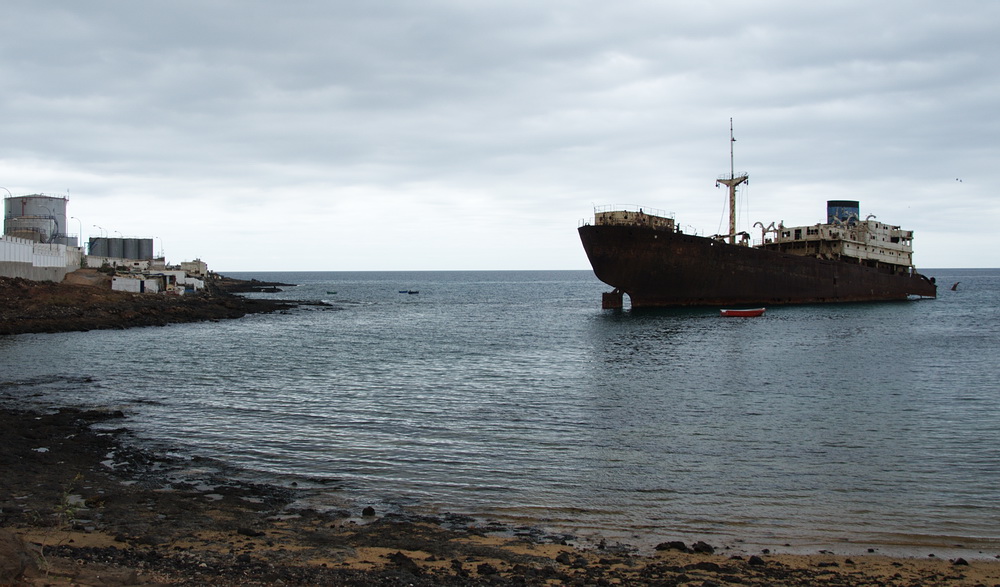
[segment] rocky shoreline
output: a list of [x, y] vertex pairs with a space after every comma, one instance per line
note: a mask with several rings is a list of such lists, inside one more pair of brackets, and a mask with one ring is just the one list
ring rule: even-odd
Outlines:
[[[131, 444], [124, 413], [65, 408], [44, 411], [22, 404], [13, 393], [18, 386], [0, 377], [0, 585], [665, 585], [776, 585], [903, 586], [926, 585], [1000, 585], [1000, 561], [988, 559], [892, 558], [875, 555], [849, 558], [825, 552], [808, 556], [762, 552], [733, 556], [704, 543], [664, 543], [650, 556], [626, 545], [574, 546], [572, 537], [548, 535], [535, 529], [515, 528], [456, 515], [421, 516], [383, 512], [346, 505], [342, 511], [320, 512], [302, 506], [303, 490], [240, 481], [217, 463], [159, 455]], [[84, 271], [61, 284], [0, 278], [0, 334], [123, 328], [236, 318], [254, 313], [282, 311], [307, 303], [244, 298], [231, 291], [264, 291], [282, 285], [215, 279], [205, 295], [177, 296], [115, 292], [102, 285], [100, 275]]]
[[61, 283], [31, 281], [18, 278], [0, 278], [0, 335], [64, 332], [127, 328], [240, 318], [249, 314], [278, 312], [307, 303], [321, 304], [321, 302], [295, 302], [260, 299], [233, 295], [233, 292], [254, 291], [253, 284], [229, 279], [210, 280], [206, 292], [193, 295], [140, 294], [110, 290], [110, 281], [105, 282], [96, 270], [80, 270]]
[[880, 556], [847, 557], [830, 554], [729, 556], [705, 544], [665, 543], [650, 557], [623, 546], [572, 547], [561, 537], [511, 532], [510, 528], [458, 516], [422, 517], [386, 514], [372, 510], [323, 513], [296, 506], [299, 490], [243, 482], [209, 471], [197, 480], [183, 471], [216, 469], [204, 464], [151, 453], [130, 445], [123, 413], [65, 409], [46, 413], [10, 406], [0, 407], [0, 551], [0, 584], [35, 585], [482, 585], [888, 585], [1000, 585], [1000, 562], [993, 560], [894, 559]]

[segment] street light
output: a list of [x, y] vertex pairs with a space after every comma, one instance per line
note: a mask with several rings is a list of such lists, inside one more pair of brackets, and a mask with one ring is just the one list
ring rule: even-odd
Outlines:
[[8, 192], [9, 197], [13, 198], [14, 197], [10, 190], [5, 187], [1, 186], [0, 187], [1, 188]]
[[100, 233], [99, 234], [101, 238], [104, 238], [105, 229], [97, 225], [93, 225], [94, 227], [99, 229]]
[[71, 219], [77, 219], [78, 221], [79, 226], [78, 243], [78, 247], [83, 248], [82, 221], [77, 217], [71, 217]]

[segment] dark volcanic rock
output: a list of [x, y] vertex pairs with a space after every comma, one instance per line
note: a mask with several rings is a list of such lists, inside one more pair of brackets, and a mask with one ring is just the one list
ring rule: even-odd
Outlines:
[[156, 293], [141, 294], [111, 290], [106, 287], [73, 283], [38, 282], [15, 278], [0, 278], [0, 334], [44, 333], [114, 329], [148, 326], [164, 326], [168, 324], [240, 318], [248, 314], [273, 312], [294, 307], [299, 303], [245, 298], [220, 291], [182, 296]]
[[413, 575], [418, 575], [422, 572], [419, 566], [416, 562], [402, 552], [397, 552], [388, 556], [389, 560], [395, 565], [401, 569]]
[[295, 285], [278, 282], [269, 282], [252, 279], [248, 281], [229, 278], [220, 276], [213, 281], [214, 287], [219, 291], [230, 293], [246, 293], [257, 292], [272, 293], [283, 291], [282, 288], [291, 287], [295, 287]]
[[685, 566], [685, 569], [694, 570], [701, 570], [718, 573], [722, 571], [722, 567], [718, 564], [713, 562], [705, 561], [702, 561]]
[[656, 545], [655, 550], [659, 551], [674, 550], [682, 552], [690, 552], [685, 543], [681, 541], [669, 541]]

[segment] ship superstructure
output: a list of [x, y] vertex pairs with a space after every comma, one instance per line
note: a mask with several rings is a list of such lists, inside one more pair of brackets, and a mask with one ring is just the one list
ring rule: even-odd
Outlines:
[[828, 223], [809, 226], [785, 227], [780, 224], [776, 227], [762, 228], [761, 248], [790, 254], [826, 259], [849, 260], [872, 267], [885, 269], [891, 272], [909, 272], [913, 268], [912, 255], [913, 231], [880, 222], [870, 216], [864, 220], [859, 220], [859, 201], [828, 201]]

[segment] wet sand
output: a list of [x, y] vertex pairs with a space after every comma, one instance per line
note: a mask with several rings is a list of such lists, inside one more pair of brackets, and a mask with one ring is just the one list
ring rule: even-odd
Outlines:
[[243, 482], [222, 475], [206, 462], [202, 479], [177, 474], [199, 468], [199, 463], [151, 453], [129, 445], [122, 414], [68, 409], [44, 414], [6, 406], [0, 416], [0, 584], [41, 585], [743, 585], [1000, 585], [1000, 561], [992, 559], [894, 558], [881, 556], [793, 555], [730, 555], [705, 544], [662, 544], [655, 553], [643, 555], [625, 546], [574, 547], [561, 537], [528, 532], [457, 516], [424, 517], [348, 511], [322, 513], [297, 507], [298, 490]]

